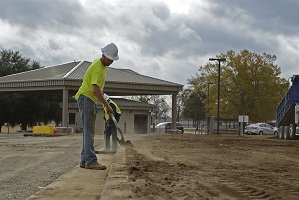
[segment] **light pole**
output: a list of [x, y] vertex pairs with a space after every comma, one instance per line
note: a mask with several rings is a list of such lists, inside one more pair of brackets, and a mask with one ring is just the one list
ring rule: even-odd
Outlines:
[[211, 133], [210, 132], [210, 111], [209, 100], [210, 102], [209, 97], [209, 87], [212, 83], [213, 85], [213, 82], [208, 82], [208, 129], [207, 134]]
[[217, 109], [217, 134], [219, 134], [219, 127], [220, 111], [220, 106], [219, 108], [220, 104], [220, 64], [223, 60], [223, 62], [226, 61], [226, 58], [209, 58], [210, 61], [218, 61], [218, 97], [217, 104], [218, 102]]

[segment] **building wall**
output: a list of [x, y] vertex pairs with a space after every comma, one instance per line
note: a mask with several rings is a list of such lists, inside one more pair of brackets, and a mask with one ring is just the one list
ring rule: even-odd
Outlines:
[[126, 134], [137, 134], [141, 133], [137, 130], [135, 130], [135, 126], [137, 122], [135, 122], [135, 116], [144, 115], [146, 115], [148, 119], [146, 123], [146, 133], [150, 133], [150, 113], [147, 111], [140, 111], [136, 110], [132, 111], [124, 110], [126, 111], [122, 111], [121, 121], [120, 119], [121, 128], [124, 128], [124, 124], [126, 123]]

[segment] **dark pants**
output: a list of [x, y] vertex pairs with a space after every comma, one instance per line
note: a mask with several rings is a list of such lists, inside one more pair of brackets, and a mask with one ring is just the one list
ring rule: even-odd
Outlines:
[[[117, 149], [117, 129], [113, 122], [111, 123], [112, 120], [108, 120], [108, 121], [105, 125], [104, 135], [105, 139], [105, 148], [106, 150], [110, 150], [110, 147], [112, 151], [116, 151]], [[110, 141], [112, 137], [112, 146], [111, 148]], [[119, 120], [120, 119], [116, 119], [118, 123]]]

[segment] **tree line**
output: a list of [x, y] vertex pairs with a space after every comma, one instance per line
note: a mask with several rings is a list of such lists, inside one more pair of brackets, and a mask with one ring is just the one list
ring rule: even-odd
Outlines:
[[[220, 119], [229, 119], [238, 121], [238, 115], [249, 115], [249, 122], [267, 122], [275, 120], [276, 116], [276, 108], [284, 96], [289, 86], [289, 82], [285, 78], [281, 78], [281, 68], [275, 64], [276, 56], [264, 53], [261, 55], [251, 52], [245, 49], [237, 53], [231, 50], [224, 54], [217, 55], [216, 58], [226, 58], [226, 62], [221, 62], [220, 73], [220, 102], [219, 107], [220, 115]], [[182, 106], [183, 110], [182, 115], [197, 120], [204, 120], [208, 115], [217, 117], [218, 103], [218, 70], [219, 66], [217, 62], [209, 62], [204, 65], [199, 67], [198, 72], [188, 80], [189, 87], [185, 88], [181, 94]]]
[[[220, 103], [219, 105], [220, 119], [238, 121], [238, 115], [248, 115], [251, 123], [258, 122], [269, 122], [275, 120], [276, 116], [276, 108], [284, 96], [289, 86], [289, 82], [285, 78], [281, 78], [281, 68], [275, 64], [276, 56], [264, 53], [260, 55], [244, 49], [238, 53], [231, 50], [224, 54], [216, 55], [217, 58], [225, 58], [226, 62], [221, 62], [220, 73]], [[204, 65], [200, 66], [197, 73], [188, 80], [188, 84], [178, 96], [178, 103], [180, 108], [176, 117], [180, 119], [184, 118], [193, 120], [193, 124], [198, 127], [201, 120], [205, 120], [210, 116], [217, 117], [218, 105], [218, 70], [219, 66], [217, 62], [209, 62]], [[139, 96], [136, 100], [152, 103], [157, 106], [157, 111], [153, 114], [158, 121], [166, 120], [170, 115], [171, 106], [168, 105], [163, 96], [162, 99], [163, 104], [160, 103], [161, 96]], [[159, 101], [154, 101], [156, 99]]]

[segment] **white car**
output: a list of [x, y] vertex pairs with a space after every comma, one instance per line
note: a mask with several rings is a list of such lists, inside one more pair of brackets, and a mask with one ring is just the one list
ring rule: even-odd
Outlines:
[[272, 127], [272, 126], [266, 123], [254, 123], [256, 124], [251, 124], [245, 127], [245, 129], [244, 133], [248, 135], [254, 134], [259, 135], [278, 135], [278, 129], [276, 127]]
[[[155, 126], [156, 130], [156, 132], [168, 132], [171, 128], [171, 124], [173, 123], [169, 122], [162, 122], [160, 123]], [[176, 122], [176, 129], [177, 129], [181, 132], [179, 133], [184, 133], [184, 128], [182, 124], [178, 122]]]

